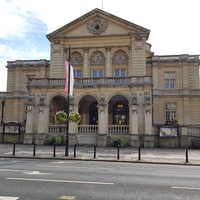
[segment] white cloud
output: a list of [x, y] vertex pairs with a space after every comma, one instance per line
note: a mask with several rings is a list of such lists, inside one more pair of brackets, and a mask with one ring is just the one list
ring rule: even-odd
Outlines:
[[[110, 0], [72, 0], [74, 1], [65, 0], [0, 0], [0, 53], [0, 74], [6, 76], [6, 70], [5, 66], [7, 60], [28, 59], [49, 59], [50, 54], [49, 49], [49, 43], [46, 37], [46, 34], [50, 33], [92, 10], [96, 8], [102, 9], [102, 1], [103, 3], [103, 9], [107, 12], [151, 30], [150, 36], [148, 41], [152, 46], [152, 50], [158, 55], [183, 54], [200, 54], [200, 50], [199, 46], [200, 42], [200, 29], [198, 25], [199, 15], [199, 0], [186, 0], [180, 1], [170, 0], [166, 1], [156, 0], [139, 0], [141, 1], [129, 0], [118, 1]], [[6, 85], [5, 80], [1, 78], [0, 81], [0, 91], [2, 90], [1, 85]]]

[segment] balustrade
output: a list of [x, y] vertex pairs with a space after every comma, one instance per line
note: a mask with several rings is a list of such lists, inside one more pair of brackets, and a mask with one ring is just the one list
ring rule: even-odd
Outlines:
[[200, 127], [188, 127], [187, 134], [190, 136], [195, 136], [200, 137]]
[[[107, 77], [87, 78], [76, 78], [74, 81], [74, 87], [83, 87], [100, 86], [104, 86], [131, 85], [151, 84], [151, 77], [145, 76], [140, 77], [134, 76], [136, 77]], [[28, 85], [28, 87], [64, 87], [65, 85], [65, 79], [55, 78], [29, 78]]]
[[78, 133], [81, 134], [94, 134], [98, 133], [98, 125], [78, 125]]
[[66, 133], [66, 125], [49, 125], [49, 133]]
[[108, 128], [108, 133], [111, 134], [129, 134], [129, 126], [127, 125], [109, 125]]

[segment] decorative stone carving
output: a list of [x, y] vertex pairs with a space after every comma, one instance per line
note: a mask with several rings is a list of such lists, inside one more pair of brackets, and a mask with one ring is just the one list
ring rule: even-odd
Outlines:
[[102, 111], [103, 112], [105, 113], [106, 104], [105, 101], [105, 97], [100, 97], [100, 101], [98, 107], [98, 108], [101, 114]]
[[145, 105], [145, 113], [151, 113], [151, 105]]
[[133, 114], [137, 114], [138, 112], [138, 106], [136, 105], [131, 105], [132, 107], [132, 112]]
[[60, 53], [61, 51], [61, 46], [58, 44], [54, 45], [53, 46], [53, 53]]
[[26, 109], [27, 113], [32, 113], [32, 107], [34, 106], [30, 105], [27, 105]]
[[79, 65], [83, 64], [83, 59], [82, 55], [78, 52], [73, 52], [71, 56], [71, 63], [72, 65], [76, 65], [79, 64]]
[[113, 63], [117, 64], [116, 63], [118, 64], [121, 63], [127, 64], [128, 62], [128, 57], [126, 53], [127, 52], [121, 51], [123, 50], [119, 50], [115, 52], [113, 56]]
[[44, 106], [39, 106], [38, 111], [38, 113], [40, 113], [44, 114]]
[[143, 45], [144, 45], [143, 41], [135, 41], [134, 44], [134, 49], [137, 50], [142, 50], [143, 49]]
[[151, 103], [151, 92], [149, 91], [145, 91], [144, 94], [144, 101], [145, 105], [150, 105]]
[[99, 51], [96, 51], [92, 53], [91, 58], [91, 64], [104, 64], [105, 62], [105, 57], [103, 53]]
[[27, 105], [30, 106], [34, 105], [34, 97], [32, 95], [31, 97], [29, 96], [28, 100]]
[[107, 21], [105, 21], [105, 20], [98, 17], [95, 18], [89, 22], [88, 22], [86, 26], [89, 32], [94, 33], [92, 34], [98, 35], [105, 31], [107, 29], [108, 25]]

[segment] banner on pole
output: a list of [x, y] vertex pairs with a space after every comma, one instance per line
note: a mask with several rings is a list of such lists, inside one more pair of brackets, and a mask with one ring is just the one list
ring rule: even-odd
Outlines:
[[[67, 61], [65, 61], [66, 77], [65, 90], [64, 90], [66, 94], [70, 94], [68, 95], [72, 96], [73, 92], [74, 79], [73, 68], [70, 64], [70, 72], [69, 71], [69, 62]], [[69, 74], [69, 72], [70, 73], [70, 77]]]

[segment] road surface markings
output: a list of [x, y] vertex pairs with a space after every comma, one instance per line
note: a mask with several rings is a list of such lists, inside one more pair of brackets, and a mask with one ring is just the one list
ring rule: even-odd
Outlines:
[[189, 190], [200, 190], [200, 188], [186, 187], [172, 187], [172, 189], [176, 189]]
[[60, 200], [75, 200], [76, 197], [74, 196], [61, 196]]
[[36, 171], [22, 170], [7, 169], [0, 169], [0, 171], [9, 172], [21, 172], [25, 174], [34, 175], [38, 175], [49, 174], [51, 173], [41, 173], [40, 171]]
[[54, 165], [50, 166], [52, 165], [36, 165], [36, 167], [51, 168], [56, 168], [54, 167], [59, 168], [63, 168], [63, 167], [71, 169], [87, 169], [92, 170], [90, 169], [95, 170], [110, 170], [111, 171], [116, 169], [113, 168], [98, 168], [94, 167], [96, 168], [92, 167], [79, 167], [71, 166], [67, 166], [61, 165], [63, 166]]
[[22, 172], [26, 170], [22, 170], [8, 169], [0, 169], [0, 171], [7, 172]]
[[20, 198], [18, 197], [12, 197], [4, 196], [0, 196], [0, 200], [16, 200]]
[[24, 174], [35, 175], [49, 174], [51, 173], [42, 173], [39, 171], [31, 171], [29, 172], [23, 172]]
[[32, 181], [47, 182], [51, 182], [66, 183], [74, 183], [85, 184], [89, 184], [104, 185], [114, 185], [114, 183], [106, 182], [98, 182], [82, 181], [78, 181], [64, 180], [60, 180], [44, 179], [37, 179], [21, 178], [8, 178], [10, 177], [6, 178], [6, 179], [11, 180], [15, 180], [28, 181]]
[[[192, 174], [193, 176], [194, 172], [188, 171], [181, 171], [183, 172], [179, 171], [174, 171], [170, 170], [172, 171], [156, 171], [159, 173], [165, 173], [170, 174], [168, 173], [182, 174]], [[198, 172], [194, 174], [199, 175], [200, 173]]]

